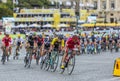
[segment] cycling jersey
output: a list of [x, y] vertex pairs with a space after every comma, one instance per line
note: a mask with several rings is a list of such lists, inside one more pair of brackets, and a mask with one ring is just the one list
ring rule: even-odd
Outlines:
[[45, 38], [44, 42], [45, 44], [45, 49], [49, 49], [50, 45], [50, 41], [51, 43], [50, 39]]
[[28, 39], [28, 43], [31, 44], [29, 45], [33, 47], [34, 45], [34, 38], [31, 37], [33, 36], [29, 36]]
[[58, 38], [57, 37], [53, 39], [51, 43], [53, 45], [55, 45], [55, 47], [58, 47], [60, 44], [63, 48], [64, 46], [64, 40], [62, 38], [61, 42], [58, 42]]
[[16, 40], [17, 46], [20, 46], [23, 41], [23, 39], [21, 38], [17, 38]]
[[9, 37], [4, 37], [2, 40], [2, 41], [5, 45], [7, 48], [9, 46], [11, 42], [11, 38]]
[[80, 40], [76, 40], [76, 42], [74, 42], [72, 38], [69, 38], [66, 42], [66, 47], [70, 49], [74, 49], [75, 44], [76, 45], [80, 45]]
[[39, 38], [38, 36], [37, 41], [38, 46], [40, 46], [44, 43], [44, 39], [43, 38]]

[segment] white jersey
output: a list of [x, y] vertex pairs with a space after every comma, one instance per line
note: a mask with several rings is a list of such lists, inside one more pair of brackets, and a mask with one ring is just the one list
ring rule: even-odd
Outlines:
[[17, 38], [16, 40], [16, 44], [24, 42], [25, 41], [21, 38]]

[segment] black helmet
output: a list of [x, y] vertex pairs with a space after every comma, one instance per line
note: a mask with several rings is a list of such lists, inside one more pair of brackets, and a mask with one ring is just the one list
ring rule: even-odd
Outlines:
[[33, 36], [33, 33], [30, 33], [29, 36]]
[[58, 39], [62, 39], [61, 40], [63, 39], [63, 35], [58, 35]]

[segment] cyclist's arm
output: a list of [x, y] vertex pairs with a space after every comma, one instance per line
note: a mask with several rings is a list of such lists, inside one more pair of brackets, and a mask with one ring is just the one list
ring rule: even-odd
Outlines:
[[51, 43], [50, 50], [52, 50], [56, 41], [56, 38], [54, 38]]
[[65, 44], [64, 40], [63, 39], [61, 42], [61, 49], [63, 52]]
[[5, 38], [2, 39], [2, 44], [4, 44], [5, 40]]
[[44, 39], [42, 39], [42, 40], [42, 49], [43, 51], [45, 46]]
[[30, 43], [27, 41], [25, 45], [25, 48], [30, 47]]
[[65, 44], [64, 40], [62, 40], [61, 45], [63, 48], [65, 45]]

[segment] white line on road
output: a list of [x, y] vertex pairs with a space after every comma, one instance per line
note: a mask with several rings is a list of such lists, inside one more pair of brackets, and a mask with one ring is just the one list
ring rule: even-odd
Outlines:
[[100, 80], [98, 81], [120, 81], [120, 77], [117, 77], [113, 78]]

